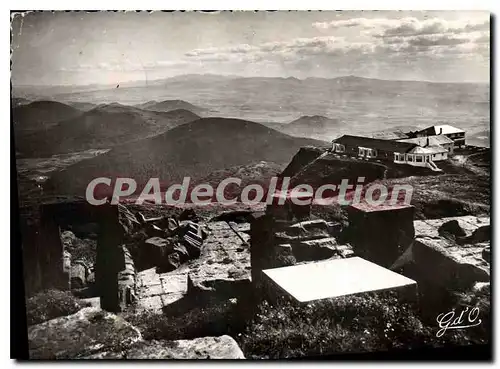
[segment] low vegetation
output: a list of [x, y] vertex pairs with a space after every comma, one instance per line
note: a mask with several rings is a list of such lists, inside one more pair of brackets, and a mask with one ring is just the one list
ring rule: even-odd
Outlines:
[[245, 313], [241, 311], [241, 307], [236, 300], [230, 300], [228, 301], [215, 303], [193, 309], [183, 314], [174, 315], [166, 314], [157, 314], [152, 312], [146, 311], [137, 314], [131, 313], [126, 315], [125, 319], [138, 328], [145, 339], [167, 340], [190, 339], [206, 336], [218, 336], [226, 334], [234, 335], [240, 332], [244, 327], [246, 319], [244, 319]]
[[51, 290], [47, 290], [38, 293], [30, 298], [26, 302], [26, 308], [27, 324], [30, 325], [38, 324], [48, 320], [63, 316], [74, 314], [83, 308], [89, 306], [89, 304], [84, 303], [72, 295], [70, 291]]
[[215, 304], [205, 308], [197, 308], [179, 316], [170, 316], [146, 312], [139, 314], [131, 314], [125, 318], [140, 329], [144, 339], [164, 339], [171, 340], [228, 334], [235, 338], [248, 359], [273, 359], [294, 358], [346, 353], [377, 352], [398, 349], [413, 349], [435, 347], [447, 347], [451, 345], [482, 344], [489, 342], [490, 316], [489, 318], [489, 289], [481, 292], [472, 292], [456, 295], [456, 299], [450, 302], [457, 310], [467, 306], [471, 307], [479, 306], [483, 325], [466, 330], [450, 329], [441, 337], [435, 336], [439, 329], [437, 322], [425, 322], [421, 319], [417, 305], [399, 300], [394, 293], [376, 294], [374, 293], [319, 301], [305, 305], [298, 305], [285, 300], [272, 304], [265, 301], [259, 304], [255, 309], [251, 309], [249, 303], [230, 302]]
[[449, 330], [441, 337], [435, 337], [438, 330], [437, 323], [433, 325], [425, 325], [420, 319], [416, 308], [409, 304], [400, 302], [393, 296], [366, 295], [359, 297], [354, 296], [322, 301], [304, 306], [298, 306], [284, 302], [274, 306], [264, 303], [260, 305], [258, 313], [242, 335], [238, 336], [238, 340], [247, 358], [276, 359], [348, 353], [377, 352], [398, 349], [412, 349], [488, 342], [489, 316], [489, 299], [485, 298], [468, 302], [474, 304], [479, 303], [488, 305], [488, 309], [484, 308], [483, 326], [477, 330]]

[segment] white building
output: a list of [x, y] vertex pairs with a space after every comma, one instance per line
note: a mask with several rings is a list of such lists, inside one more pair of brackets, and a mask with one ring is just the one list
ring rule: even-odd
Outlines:
[[407, 153], [395, 153], [395, 157], [394, 162], [400, 164], [405, 164], [413, 166], [422, 167], [427, 167], [435, 171], [441, 171], [435, 163], [435, 161], [446, 160], [448, 156], [448, 152], [444, 147], [439, 146], [422, 147], [418, 146], [414, 148], [414, 149]]
[[416, 137], [421, 137], [443, 135], [453, 140], [455, 147], [460, 147], [465, 146], [465, 131], [461, 129], [448, 125], [435, 125], [422, 130], [416, 132]]
[[392, 140], [384, 140], [359, 136], [344, 135], [332, 141], [332, 147], [331, 151], [338, 154], [351, 156], [367, 160], [372, 159], [382, 161], [391, 161], [398, 164], [405, 164], [413, 166], [426, 167], [434, 171], [441, 171], [434, 162], [447, 159], [448, 155], [448, 149], [438, 145], [434, 146], [422, 147], [413, 142], [403, 142]]
[[441, 146], [448, 150], [448, 154], [453, 154], [454, 144], [453, 140], [444, 135], [437, 135], [435, 136], [426, 136], [413, 138], [403, 139], [397, 140], [400, 142], [404, 142], [417, 144], [418, 146], [423, 147]]

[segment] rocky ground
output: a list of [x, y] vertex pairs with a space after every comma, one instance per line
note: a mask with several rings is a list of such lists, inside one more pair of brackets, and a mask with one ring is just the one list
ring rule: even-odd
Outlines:
[[[33, 358], [243, 358], [247, 345], [237, 337], [246, 329], [255, 330], [255, 312], [240, 313], [253, 303], [251, 291], [253, 261], [250, 254], [251, 223], [267, 210], [265, 203], [250, 207], [238, 204], [229, 208], [221, 205], [169, 207], [150, 204], [138, 205], [128, 204], [122, 207], [124, 229], [129, 234], [123, 251], [130, 259], [125, 283], [135, 286], [133, 296], [129, 296], [129, 305], [122, 313], [112, 314], [100, 310], [95, 294], [80, 296], [92, 305], [68, 316], [57, 317], [29, 327], [30, 350]], [[489, 290], [491, 233], [490, 228], [490, 185], [485, 156], [473, 154], [469, 156], [456, 157], [443, 174], [377, 180], [390, 185], [411, 183], [414, 188], [412, 203], [415, 207], [414, 241], [394, 263], [391, 268], [418, 281], [422, 310], [429, 306], [435, 308], [419, 312], [423, 321], [429, 317], [430, 331], [435, 328], [435, 314], [449, 307], [448, 295], [461, 294], [469, 297], [479, 291]], [[276, 255], [287, 256], [279, 262], [311, 262], [328, 258], [356, 256], [356, 248], [351, 247], [342, 230], [349, 227], [348, 213], [343, 207], [313, 205], [311, 218], [275, 231], [269, 239], [275, 247]], [[91, 285], [91, 270], [81, 271], [74, 259], [82, 259], [91, 265], [95, 257], [94, 231], [76, 228], [62, 233], [63, 245], [72, 255], [72, 273], [84, 275], [82, 284]], [[169, 258], [174, 253], [183, 254], [182, 241], [170, 231], [170, 219], [177, 219], [179, 227], [193, 222], [203, 236], [199, 253], [184, 259]], [[487, 331], [480, 331], [478, 342], [488, 342]], [[263, 330], [259, 330], [260, 345], [268, 338]], [[464, 304], [470, 307], [478, 302], [467, 297]], [[290, 341], [280, 342], [277, 335], [273, 344], [291, 345]], [[161, 260], [168, 260], [168, 269], [160, 268]], [[488, 304], [480, 308], [489, 317], [489, 297]], [[254, 346], [251, 357], [265, 357], [263, 353], [256, 353]], [[79, 332], [79, 340], [72, 339], [74, 332]], [[278, 357], [289, 357], [284, 350]], [[388, 232], [396, 231], [388, 224]]]
[[35, 359], [244, 359], [243, 353], [234, 340], [230, 336], [210, 337], [203, 337], [190, 340], [156, 341], [147, 341], [143, 339], [140, 331], [121, 317], [104, 311], [94, 307], [87, 307], [72, 315], [56, 318], [40, 324], [29, 327], [28, 334], [30, 345], [30, 358]]
[[173, 271], [165, 273], [160, 273], [153, 267], [138, 273], [138, 299], [137, 310], [146, 309], [161, 312], [173, 303], [182, 304], [184, 299], [188, 300], [195, 299], [201, 295], [211, 294], [221, 299], [237, 297], [241, 294], [242, 289], [249, 288], [250, 280], [250, 257], [248, 239], [249, 223], [231, 224], [224, 221], [208, 222], [205, 226], [208, 232], [208, 237], [204, 242], [201, 256]]

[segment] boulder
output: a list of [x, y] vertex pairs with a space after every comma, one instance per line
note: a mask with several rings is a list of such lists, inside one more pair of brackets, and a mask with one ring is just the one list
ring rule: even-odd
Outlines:
[[140, 342], [135, 345], [131, 349], [127, 350], [126, 357], [129, 359], [245, 359], [242, 351], [234, 339], [229, 336], [225, 335], [218, 337], [204, 337], [187, 340], [165, 341], [160, 341]]
[[491, 229], [490, 225], [483, 225], [485, 226], [481, 226], [473, 231], [471, 235], [456, 240], [460, 244], [472, 244], [484, 242], [492, 240], [491, 239]]
[[218, 337], [204, 337], [187, 340], [180, 340], [170, 341], [162, 340], [142, 341], [138, 342], [124, 352], [119, 352], [113, 351], [103, 352], [86, 357], [86, 359], [148, 359], [153, 360], [176, 359], [245, 359], [242, 351], [234, 339], [229, 336], [225, 335]]
[[102, 351], [119, 349], [123, 350], [141, 339], [141, 334], [136, 328], [122, 318], [94, 307], [89, 307], [81, 310], [75, 314], [54, 319], [45, 322], [28, 328], [29, 352], [31, 359], [72, 359], [85, 357]]
[[482, 259], [481, 252], [482, 248], [464, 248], [451, 241], [444, 238], [436, 239], [425, 237], [421, 237], [416, 239], [412, 246], [412, 258], [420, 275], [424, 278], [432, 280], [436, 284], [443, 287], [461, 289], [470, 287], [476, 282], [488, 282], [490, 279], [490, 272], [488, 264]]
[[438, 228], [438, 232], [442, 237], [449, 238], [453, 240], [455, 240], [462, 237], [465, 237], [467, 234], [463, 228], [460, 225], [456, 219], [454, 219], [444, 223]]
[[473, 234], [478, 228], [484, 227], [490, 225], [490, 221], [489, 217], [465, 216], [460, 216], [456, 217], [450, 217], [435, 219], [419, 220], [414, 222], [415, 232], [415, 237], [425, 237], [438, 238], [442, 237], [439, 233], [439, 229], [443, 224], [453, 220], [457, 221], [461, 229], [465, 231], [467, 235], [467, 237]]
[[415, 242], [408, 250], [410, 256], [406, 259], [413, 261], [413, 267], [417, 272], [420, 279], [425, 279], [435, 284], [448, 289], [459, 289], [470, 288], [475, 282], [488, 282], [490, 278], [490, 268], [488, 262], [488, 249], [490, 245], [489, 237], [490, 227], [490, 221], [489, 217], [462, 216], [456, 217], [415, 221]]

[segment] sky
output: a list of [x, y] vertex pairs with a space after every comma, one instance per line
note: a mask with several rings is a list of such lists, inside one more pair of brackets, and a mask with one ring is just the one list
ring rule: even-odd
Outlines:
[[295, 77], [301, 79], [311, 77], [331, 78], [348, 75], [385, 79], [434, 81], [439, 82], [490, 82], [490, 16], [489, 12], [423, 11], [356, 11], [280, 12], [230, 12], [208, 13], [182, 12], [35, 12], [13, 15], [11, 21], [11, 64], [13, 85], [66, 85], [115, 84], [131, 81], [147, 81], [185, 74], [218, 74], [251, 77]]

